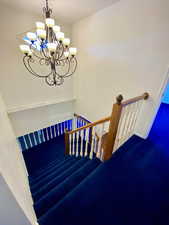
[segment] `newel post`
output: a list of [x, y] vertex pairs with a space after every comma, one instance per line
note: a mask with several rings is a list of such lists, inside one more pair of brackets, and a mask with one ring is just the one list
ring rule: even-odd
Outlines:
[[114, 146], [117, 134], [119, 122], [120, 120], [122, 109], [122, 105], [121, 103], [123, 99], [123, 97], [124, 96], [120, 95], [116, 98], [116, 102], [117, 103], [113, 104], [113, 107], [110, 121], [108, 134], [107, 135], [105, 147], [103, 157], [104, 162], [106, 160], [107, 160], [111, 158]]
[[69, 134], [67, 129], [65, 129], [65, 155], [68, 155], [69, 153]]

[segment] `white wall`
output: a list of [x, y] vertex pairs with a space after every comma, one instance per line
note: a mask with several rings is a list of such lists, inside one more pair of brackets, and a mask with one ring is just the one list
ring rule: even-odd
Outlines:
[[[1, 61], [0, 86], [0, 90], [6, 104], [8, 111], [12, 111], [29, 108], [34, 104], [34, 107], [48, 103], [57, 102], [61, 102], [73, 99], [73, 78], [71, 77], [65, 80], [64, 84], [59, 87], [50, 87], [42, 80], [34, 77], [27, 71], [22, 62], [23, 54], [19, 51], [19, 46], [23, 41], [17, 39], [18, 35], [22, 37], [21, 33], [26, 32], [30, 30], [35, 27], [35, 22], [40, 20], [43, 21], [43, 18], [24, 11], [13, 9], [1, 4], [0, 7], [0, 21], [1, 33], [0, 38], [1, 46], [0, 57]], [[39, 119], [33, 115], [30, 111], [27, 111], [27, 115], [29, 122], [31, 118], [32, 123], [24, 128], [32, 129], [32, 124], [33, 124], [37, 127], [40, 122], [41, 117], [40, 115]], [[71, 26], [61, 23], [56, 20], [56, 21], [61, 27], [66, 36], [71, 38]], [[25, 118], [25, 112], [19, 112], [17, 116], [11, 114], [13, 125], [15, 126], [18, 122], [17, 118], [19, 117], [22, 122]], [[39, 115], [44, 114], [43, 112], [44, 108], [42, 107], [34, 110], [35, 114], [39, 113]], [[57, 108], [53, 103], [50, 107], [49, 114]], [[15, 130], [19, 129], [17, 126]], [[40, 7], [39, 10], [43, 10]], [[62, 105], [58, 105], [59, 108]], [[48, 114], [46, 120], [49, 116]], [[13, 119], [16, 118], [16, 121]], [[64, 106], [62, 110], [64, 110]]]
[[151, 96], [150, 100], [145, 104], [144, 112], [137, 131], [141, 136], [146, 136], [148, 131], [157, 106], [157, 102], [161, 86], [166, 75], [167, 68], [169, 64], [169, 0], [129, 0], [123, 1], [121, 0], [109, 7], [104, 9], [93, 15], [80, 21], [73, 26], [73, 37], [74, 43], [78, 48], [78, 59], [79, 63], [75, 81], [75, 95], [77, 99], [76, 112], [85, 115], [88, 119], [93, 121], [102, 117], [110, 114], [113, 102], [118, 94], [123, 94], [126, 99], [136, 96], [148, 91]]
[[[32, 204], [32, 200], [30, 192], [29, 187], [27, 176], [27, 173], [22, 155], [22, 154], [16, 141], [16, 139], [13, 131], [7, 114], [5, 105], [0, 94], [0, 150], [0, 172], [5, 180], [15, 198], [27, 217], [33, 225], [36, 220]], [[5, 204], [5, 202], [1, 202], [1, 205]]]
[[0, 220], [2, 225], [30, 225], [30, 223], [17, 203], [11, 192], [8, 187], [1, 175], [0, 176], [0, 202], [3, 204], [0, 204]]
[[22, 136], [29, 133], [45, 128], [58, 123], [72, 118], [74, 111], [74, 101], [69, 101], [65, 102], [59, 103], [53, 105], [49, 105], [42, 107], [38, 107], [33, 109], [25, 110], [18, 112], [9, 114], [9, 117], [12, 123], [16, 136]]

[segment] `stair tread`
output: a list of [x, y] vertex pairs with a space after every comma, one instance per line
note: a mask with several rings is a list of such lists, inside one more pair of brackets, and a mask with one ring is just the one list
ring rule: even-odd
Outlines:
[[57, 163], [48, 168], [47, 167], [45, 171], [41, 173], [33, 179], [30, 181], [31, 186], [32, 185], [37, 182], [39, 182], [37, 181], [43, 178], [43, 177], [49, 175], [47, 174], [53, 173], [51, 172], [55, 170], [56, 172], [57, 168], [59, 168], [63, 164], [69, 161], [70, 160], [72, 159], [70, 157], [66, 157], [68, 158], [63, 158], [65, 159], [61, 160]]
[[39, 174], [44, 172], [47, 168], [49, 168], [53, 165], [61, 161], [60, 159], [56, 159], [54, 160], [51, 162], [46, 164], [48, 165], [41, 167], [43, 168], [40, 168], [35, 172], [31, 175], [29, 177], [30, 179], [34, 179], [33, 178], [38, 176]]
[[39, 200], [41, 196], [42, 196], [48, 192], [65, 179], [71, 175], [75, 172], [77, 171], [77, 169], [84, 165], [88, 160], [86, 158], [82, 158], [78, 160], [76, 161], [78, 162], [76, 162], [71, 166], [64, 171], [52, 180], [43, 186], [37, 191], [33, 193], [32, 192], [32, 196], [35, 202]]
[[78, 170], [76, 170], [78, 171], [67, 178], [61, 183], [44, 196], [38, 201], [34, 204], [34, 206], [36, 213], [37, 217], [38, 217], [42, 216], [45, 212], [60, 200], [69, 192], [74, 188], [97, 167], [100, 163], [101, 162], [97, 159], [92, 159], [94, 160], [89, 160], [85, 165]]
[[33, 185], [31, 187], [31, 191], [33, 192], [40, 188], [43, 185], [50, 181], [59, 174], [71, 165], [73, 162], [74, 161], [76, 160], [75, 157], [70, 158], [68, 161], [64, 162], [66, 163], [63, 162], [60, 167], [59, 167], [47, 176], [43, 177], [43, 179], [42, 179]]

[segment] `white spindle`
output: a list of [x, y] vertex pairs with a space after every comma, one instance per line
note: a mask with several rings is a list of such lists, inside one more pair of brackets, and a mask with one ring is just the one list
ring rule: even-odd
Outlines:
[[118, 129], [116, 137], [115, 144], [113, 149], [114, 151], [118, 149], [118, 148], [121, 144], [121, 142], [123, 138], [123, 134], [125, 129], [125, 125], [127, 121], [127, 115], [126, 106], [122, 111], [120, 120]]
[[96, 128], [93, 127], [91, 134], [91, 146], [89, 158], [92, 159], [93, 159], [94, 147], [94, 138], [95, 140], [94, 133], [95, 133], [94, 130]]
[[31, 149], [33, 146], [30, 136], [30, 134], [28, 134], [28, 137], [30, 144]]
[[23, 137], [24, 143], [26, 150], [28, 149], [28, 146], [24, 135]]
[[57, 136], [56, 131], [56, 125], [54, 125], [54, 137], [56, 137]]
[[42, 135], [43, 139], [43, 142], [47, 141], [45, 139], [44, 133], [44, 130], [41, 130]]
[[50, 135], [51, 139], [53, 139], [52, 128], [50, 125]]
[[99, 135], [99, 140], [97, 150], [97, 155], [96, 153], [97, 158], [99, 158], [100, 160], [101, 154], [101, 149], [102, 135], [102, 130], [100, 126], [99, 126], [97, 130], [97, 134]]
[[34, 140], [35, 144], [36, 147], [37, 143], [36, 137], [34, 132], [33, 134], [33, 135]]
[[49, 136], [48, 129], [46, 128], [47, 140], [49, 140]]
[[38, 135], [39, 144], [43, 143], [42, 142], [40, 138], [40, 131], [37, 131]]
[[124, 111], [124, 118], [123, 116], [124, 121], [123, 130], [122, 128], [121, 136], [119, 138], [119, 142], [116, 148], [117, 148], [122, 144], [124, 143], [127, 138], [127, 132], [128, 122], [130, 114], [130, 106], [131, 105], [127, 106], [123, 109]]
[[60, 135], [59, 126], [59, 124], [57, 124], [57, 129], [58, 137]]
[[81, 140], [81, 144], [80, 148], [81, 146], [80, 150], [81, 148], [80, 153], [81, 158], [83, 155], [83, 146], [84, 140], [83, 142], [84, 136], [84, 131], [82, 129], [80, 133]]
[[75, 133], [73, 133], [73, 137], [72, 140], [73, 138], [72, 143], [73, 141], [72, 150], [72, 155], [75, 155]]
[[76, 157], [80, 156], [79, 155], [79, 132], [76, 132], [76, 142], [77, 140], [76, 145]]
[[72, 134], [70, 134], [69, 137], [69, 154], [72, 155]]
[[88, 154], [88, 149], [89, 135], [89, 128], [87, 128], [85, 134], [85, 142], [86, 140], [85, 148], [85, 152], [84, 156], [86, 157]]

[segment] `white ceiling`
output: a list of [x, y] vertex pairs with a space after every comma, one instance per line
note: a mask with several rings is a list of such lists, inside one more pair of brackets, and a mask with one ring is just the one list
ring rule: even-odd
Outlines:
[[[79, 20], [92, 14], [106, 7], [107, 7], [116, 2], [120, 0], [49, 0], [49, 5], [53, 10], [53, 17], [54, 17], [61, 21], [65, 23], [74, 23]], [[42, 7], [44, 6], [45, 2], [45, 0], [0, 0], [0, 2], [4, 4], [13, 8], [17, 8], [34, 14], [41, 15], [42, 11]]]

